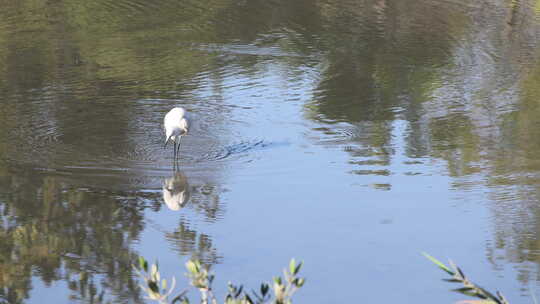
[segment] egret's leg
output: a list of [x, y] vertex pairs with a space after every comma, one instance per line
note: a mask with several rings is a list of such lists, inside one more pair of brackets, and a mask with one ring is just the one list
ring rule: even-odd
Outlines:
[[180, 140], [179, 140], [177, 148], [176, 155], [179, 156], [180, 142]]
[[173, 157], [175, 161], [177, 157], [176, 149], [177, 151], [177, 144], [175, 140], [174, 142], [173, 153]]

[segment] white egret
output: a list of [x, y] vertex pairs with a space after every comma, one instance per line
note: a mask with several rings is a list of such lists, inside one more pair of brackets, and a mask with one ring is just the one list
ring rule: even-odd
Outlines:
[[164, 148], [171, 139], [174, 144], [174, 151], [173, 149], [174, 160], [178, 159], [177, 158], [180, 146], [180, 140], [181, 136], [186, 135], [188, 132], [190, 125], [187, 113], [185, 109], [181, 107], [175, 107], [166, 114], [164, 120], [164, 126], [166, 138]]

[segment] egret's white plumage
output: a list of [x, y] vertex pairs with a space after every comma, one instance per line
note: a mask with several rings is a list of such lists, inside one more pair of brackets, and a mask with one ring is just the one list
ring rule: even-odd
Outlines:
[[181, 107], [175, 107], [166, 114], [164, 119], [165, 139], [165, 147], [169, 141], [172, 140], [174, 144], [174, 158], [176, 159], [180, 147], [179, 143], [182, 136], [187, 134], [190, 126], [190, 122], [187, 113], [185, 109]]
[[189, 200], [190, 196], [189, 183], [188, 185], [187, 177], [179, 171], [176, 171], [175, 176], [165, 179], [163, 183], [163, 199], [169, 209], [175, 211], [179, 210], [186, 205]]

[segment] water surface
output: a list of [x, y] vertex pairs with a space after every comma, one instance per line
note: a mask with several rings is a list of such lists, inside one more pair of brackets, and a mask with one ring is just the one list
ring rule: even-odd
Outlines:
[[[448, 291], [451, 286], [439, 280], [444, 275], [419, 254], [424, 250], [441, 259], [452, 258], [476, 281], [488, 288], [501, 290], [512, 303], [529, 302], [539, 283], [540, 122], [539, 7], [535, 1], [316, 1], [136, 1], [25, 0], [0, 2], [0, 141], [0, 300], [9, 303], [145, 303], [131, 265], [139, 254], [151, 260], [158, 259], [166, 277], [174, 275], [185, 285], [183, 263], [192, 256], [200, 259], [217, 273], [216, 293], [223, 297], [227, 280], [253, 287], [279, 273], [292, 256], [305, 261], [306, 286], [295, 296], [298, 303], [391, 302], [410, 303], [454, 302], [464, 297]], [[182, 139], [178, 169], [173, 166], [172, 149], [163, 149], [162, 117], [174, 106], [184, 106], [197, 122], [190, 135]]]

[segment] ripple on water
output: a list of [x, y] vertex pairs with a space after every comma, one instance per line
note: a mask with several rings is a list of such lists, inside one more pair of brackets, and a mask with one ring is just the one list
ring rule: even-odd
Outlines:
[[277, 46], [259, 46], [251, 44], [203, 44], [199, 45], [193, 46], [193, 48], [204, 51], [209, 52], [221, 54], [246, 55], [267, 57], [301, 57], [301, 55], [296, 53], [283, 51], [281, 47]]
[[252, 141], [245, 141], [227, 146], [208, 153], [204, 154], [201, 160], [206, 161], [221, 161], [235, 156], [236, 155], [247, 153], [268, 147], [272, 144], [264, 140], [254, 140]]
[[[7, 131], [0, 144], [9, 143], [3, 152], [3, 159], [14, 167], [22, 166], [61, 176], [81, 177], [86, 180], [93, 178], [124, 180], [137, 176], [163, 177], [168, 175], [172, 167], [172, 145], [163, 150], [164, 137], [162, 127], [163, 116], [172, 107], [181, 104], [196, 116], [196, 127], [190, 135], [181, 139], [180, 164], [190, 170], [213, 172], [217, 171], [215, 162], [219, 161], [224, 166], [236, 160], [235, 156], [240, 154], [249, 158], [251, 152], [270, 145], [269, 141], [244, 139], [237, 143], [230, 144], [223, 124], [230, 122], [223, 117], [228, 113], [222, 110], [232, 108], [216, 103], [198, 105], [192, 102], [169, 99], [146, 99], [140, 100], [118, 99], [113, 102], [96, 104], [90, 103], [80, 103], [75, 106], [63, 107], [60, 101], [57, 107], [52, 107], [47, 97], [6, 104], [0, 111], [8, 113], [2, 123]], [[205, 113], [204, 118], [199, 120], [197, 116], [201, 111]], [[143, 180], [142, 184], [154, 184]]]

